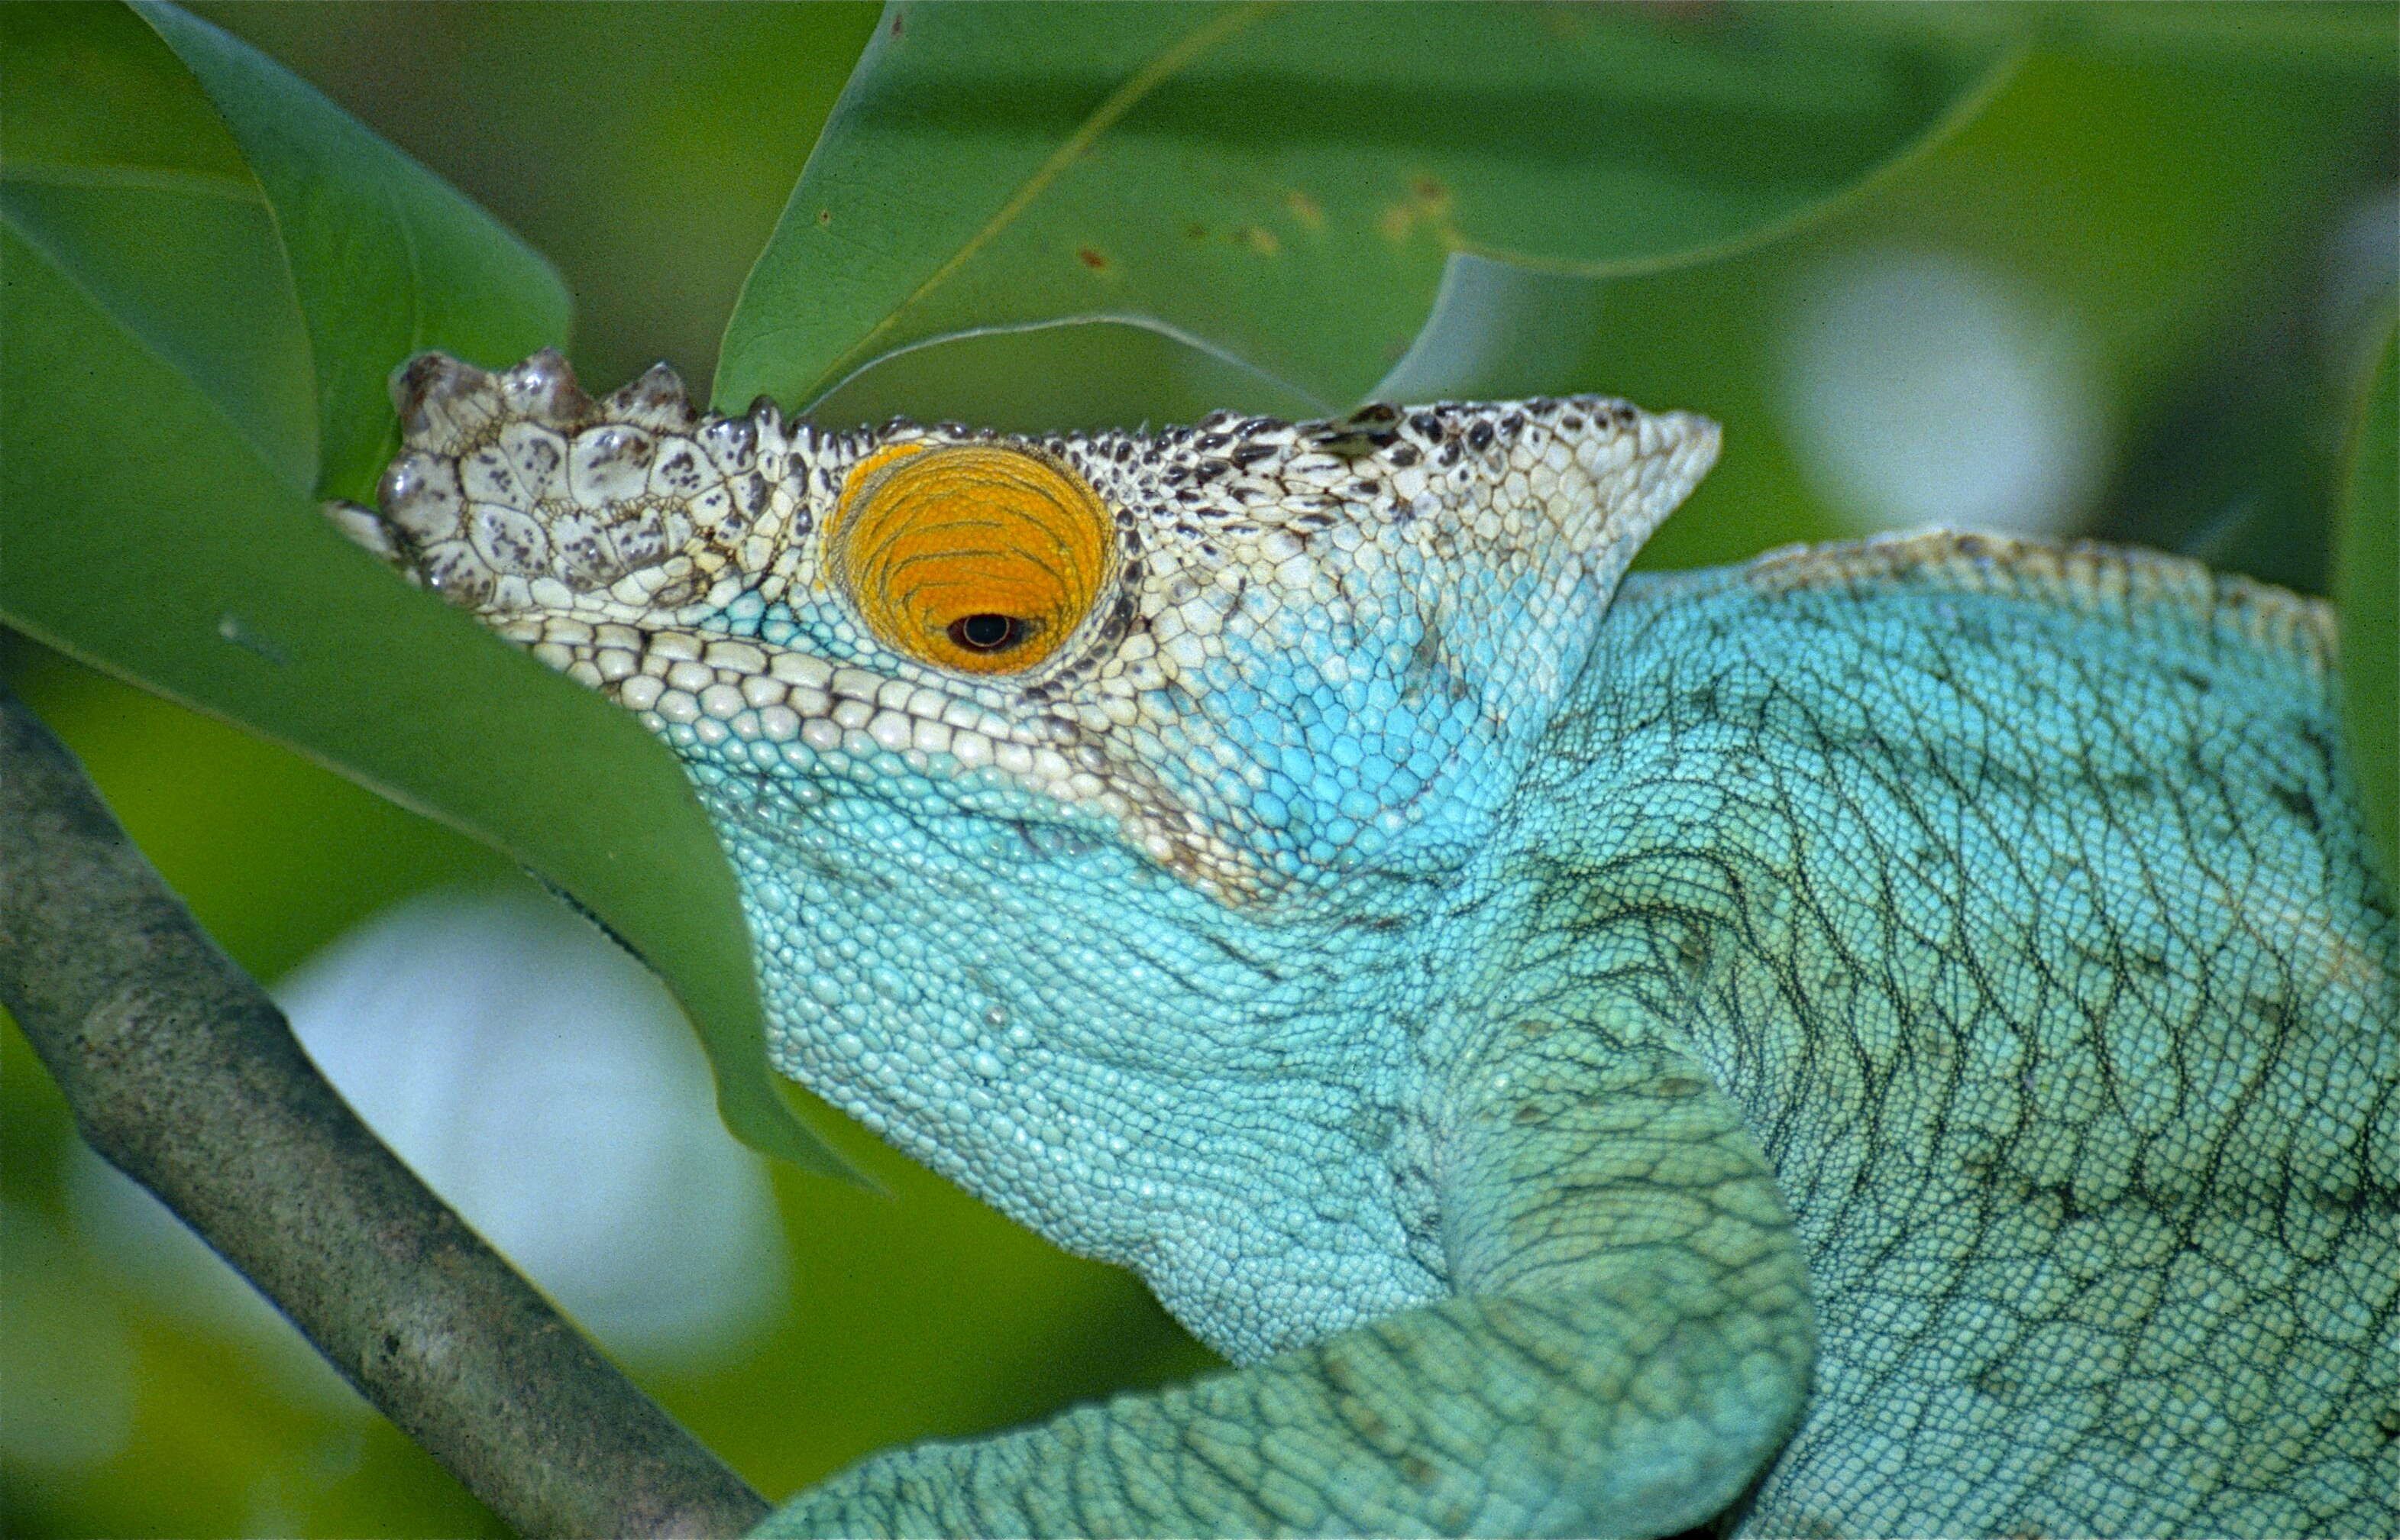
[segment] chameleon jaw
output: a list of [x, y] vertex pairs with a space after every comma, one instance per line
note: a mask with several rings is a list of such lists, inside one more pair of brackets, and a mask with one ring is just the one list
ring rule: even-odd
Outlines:
[[501, 623], [497, 631], [543, 661], [617, 702], [661, 738], [769, 772], [823, 773], [830, 761], [866, 768], [886, 755], [919, 775], [985, 781], [1040, 795], [1068, 810], [1109, 820], [1128, 845], [1227, 902], [1240, 902], [1259, 893], [1259, 874], [1248, 855], [1218, 838], [1165, 788], [1042, 720], [1015, 718], [960, 692], [827, 661], [808, 651], [696, 630], [659, 629], [548, 616], [525, 616]]

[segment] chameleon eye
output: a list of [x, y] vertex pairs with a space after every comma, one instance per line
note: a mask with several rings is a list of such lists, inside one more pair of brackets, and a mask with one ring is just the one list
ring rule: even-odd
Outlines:
[[970, 674], [1016, 673], [1033, 667], [1053, 654], [1093, 607], [1111, 572], [1111, 521], [1096, 492], [1070, 468], [1023, 449], [984, 444], [894, 446], [871, 456], [849, 473], [829, 537], [830, 573], [880, 641], [922, 661]]
[[976, 614], [950, 623], [947, 633], [951, 641], [969, 651], [983, 653], [1000, 652], [1019, 645], [1030, 633], [1027, 623], [1020, 618], [997, 614]]

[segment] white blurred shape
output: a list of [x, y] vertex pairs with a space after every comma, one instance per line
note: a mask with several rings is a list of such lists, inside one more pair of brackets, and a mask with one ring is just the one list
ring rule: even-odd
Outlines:
[[2379, 307], [2389, 302], [2395, 284], [2400, 284], [2400, 187], [2387, 187], [2356, 198], [2338, 222], [2327, 243], [2325, 282], [2319, 308], [2320, 340], [2338, 361], [2353, 364], [2368, 320]]
[[[718, 1123], [706, 1059], [660, 984], [589, 925], [534, 893], [445, 893], [422, 896], [374, 917], [295, 970], [275, 991], [307, 1050], [359, 1113], [435, 1191], [610, 1351], [639, 1366], [699, 1370], [727, 1360], [772, 1319], [784, 1293], [788, 1260], [766, 1171]], [[88, 1153], [69, 1190], [79, 1219], [118, 1268], [171, 1310], [206, 1326], [253, 1335], [262, 1322], [291, 1329], [146, 1193]]]
[[1956, 257], [1899, 250], [1851, 254], [1806, 281], [1786, 323], [1782, 398], [1788, 430], [1804, 473], [1827, 503], [1866, 531], [1929, 525], [2031, 534], [2061, 533], [2080, 524], [2101, 476], [2107, 441], [2100, 401], [2072, 327], [2058, 318], [2045, 325], [2025, 299], [1994, 275]]

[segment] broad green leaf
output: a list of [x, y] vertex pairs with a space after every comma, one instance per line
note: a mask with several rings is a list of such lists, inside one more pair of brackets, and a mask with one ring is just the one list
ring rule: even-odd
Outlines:
[[1602, 281], [1578, 275], [1540, 270], [1459, 252], [1449, 257], [1432, 309], [1405, 354], [1370, 392], [1376, 399], [1403, 402], [1439, 399], [1503, 399], [1544, 394], [1570, 385], [1599, 320]]
[[2031, 5], [1968, 5], [1944, 0], [1932, 4], [1887, 4], [1844, 7], [1847, 21], [1865, 27], [1943, 32], [1958, 37], [2017, 38], [2043, 50], [2219, 66], [2230, 64], [2246, 71], [2391, 79], [2395, 61], [2395, 28], [2389, 0], [2089, 0]]
[[314, 484], [318, 457], [317, 416], [308, 382], [308, 346], [269, 212], [229, 137], [170, 56], [147, 39], [135, 19], [116, 7], [18, 6], [0, 10], [0, 44], [7, 55], [5, 111], [0, 111], [0, 217], [53, 262], [77, 274], [96, 303], [203, 388], [281, 481], [299, 492]]
[[2394, 363], [2400, 334], [2388, 323], [2352, 427], [2336, 571], [2347, 740], [2368, 825], [2388, 881], [2400, 885], [2400, 366]]
[[416, 352], [436, 348], [501, 367], [566, 336], [571, 304], [564, 284], [548, 264], [488, 214], [353, 119], [311, 87], [244, 42], [159, 0], [130, 0], [135, 8], [190, 70], [229, 126], [277, 220], [313, 348], [323, 455], [318, 489], [322, 496], [366, 499], [399, 440], [385, 385], [393, 368]]
[[[89, 662], [288, 745], [513, 856], [570, 894], [664, 976], [709, 1043], [728, 1125], [757, 1147], [824, 1171], [848, 1169], [794, 1120], [765, 1061], [763, 1020], [733, 876], [673, 757], [624, 713], [498, 641], [464, 616], [403, 584], [325, 525], [313, 505], [319, 410], [330, 442], [368, 443], [391, 418], [379, 379], [370, 399], [341, 371], [312, 380], [302, 297], [333, 294], [352, 269], [389, 284], [392, 270], [329, 238], [286, 248], [277, 232], [343, 227], [330, 210], [376, 199], [399, 226], [357, 225], [359, 240], [412, 247], [422, 202], [453, 203], [391, 296], [414, 319], [387, 337], [334, 304], [308, 316], [320, 349], [437, 344], [473, 359], [511, 360], [564, 332], [565, 304], [548, 269], [477, 211], [387, 146], [333, 135], [347, 149], [269, 186], [276, 211], [216, 140], [125, 132], [116, 115], [183, 114], [192, 84], [160, 43], [116, 8], [0, 7], [0, 40], [12, 45], [0, 181], [0, 409], [10, 448], [0, 470], [0, 620]], [[294, 85], [254, 52], [227, 47], [214, 60], [219, 74], [274, 70], [279, 81], [220, 88], [254, 106]], [[109, 112], [84, 111], [83, 80], [108, 87]], [[278, 131], [307, 141], [320, 130], [296, 118]]]
[[[1958, 117], [1998, 75], [2006, 45], [1943, 31], [1857, 33], [1816, 7], [1167, 5], [976, 6], [939, 3], [890, 8], [812, 156], [730, 323], [714, 396], [732, 407], [762, 393], [804, 407], [873, 360], [945, 336], [1087, 319], [1144, 324], [1238, 359], [1329, 406], [1356, 400], [1404, 360], [1456, 256], [1591, 278], [1687, 260], [1789, 225]], [[933, 398], [924, 414], [971, 410], [974, 402]], [[1490, 269], [1458, 281], [1497, 298]], [[1407, 378], [1438, 377], [1424, 357]]]
[[167, 51], [146, 41], [146, 30], [133, 15], [116, 5], [13, 6], [0, 11], [0, 43], [6, 43], [7, 70], [0, 82], [9, 111], [0, 116], [0, 160], [17, 164], [116, 170], [137, 168], [162, 174], [221, 178], [256, 188], [234, 140], [201, 91]]
[[53, 181], [9, 167], [0, 170], [0, 218], [55, 266], [76, 275], [91, 299], [212, 398], [277, 477], [297, 493], [308, 491], [317, 471], [317, 424], [308, 378], [308, 352], [267, 213], [254, 194], [184, 186], [150, 186]]

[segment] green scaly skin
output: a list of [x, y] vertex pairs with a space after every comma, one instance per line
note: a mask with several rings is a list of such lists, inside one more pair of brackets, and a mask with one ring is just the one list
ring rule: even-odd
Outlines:
[[855, 467], [893, 445], [1016, 443], [945, 428], [825, 434], [775, 415], [700, 419], [662, 370], [596, 403], [546, 354], [499, 376], [422, 359], [395, 382], [408, 442], [374, 510], [334, 516], [403, 571], [640, 714], [684, 758], [744, 884], [779, 1067], [1060, 1245], [1132, 1267], [1236, 1370], [986, 1439], [887, 1451], [795, 1498], [765, 1534], [1664, 1533], [1713, 1520], [1743, 1534], [2387, 1534], [2400, 1531], [2400, 1005], [2392, 904], [2367, 868], [2330, 701], [2331, 626], [2319, 606], [2159, 555], [1938, 534], [1773, 554], [1736, 570], [1620, 579], [1634, 550], [1713, 459], [1713, 426], [1595, 399], [1370, 411], [1302, 427], [1223, 417], [1154, 436], [1059, 436], [1016, 447], [1089, 484], [1106, 518], [1107, 568], [1088, 609], [1038, 662], [978, 675], [935, 665], [878, 630], [833, 542]]

